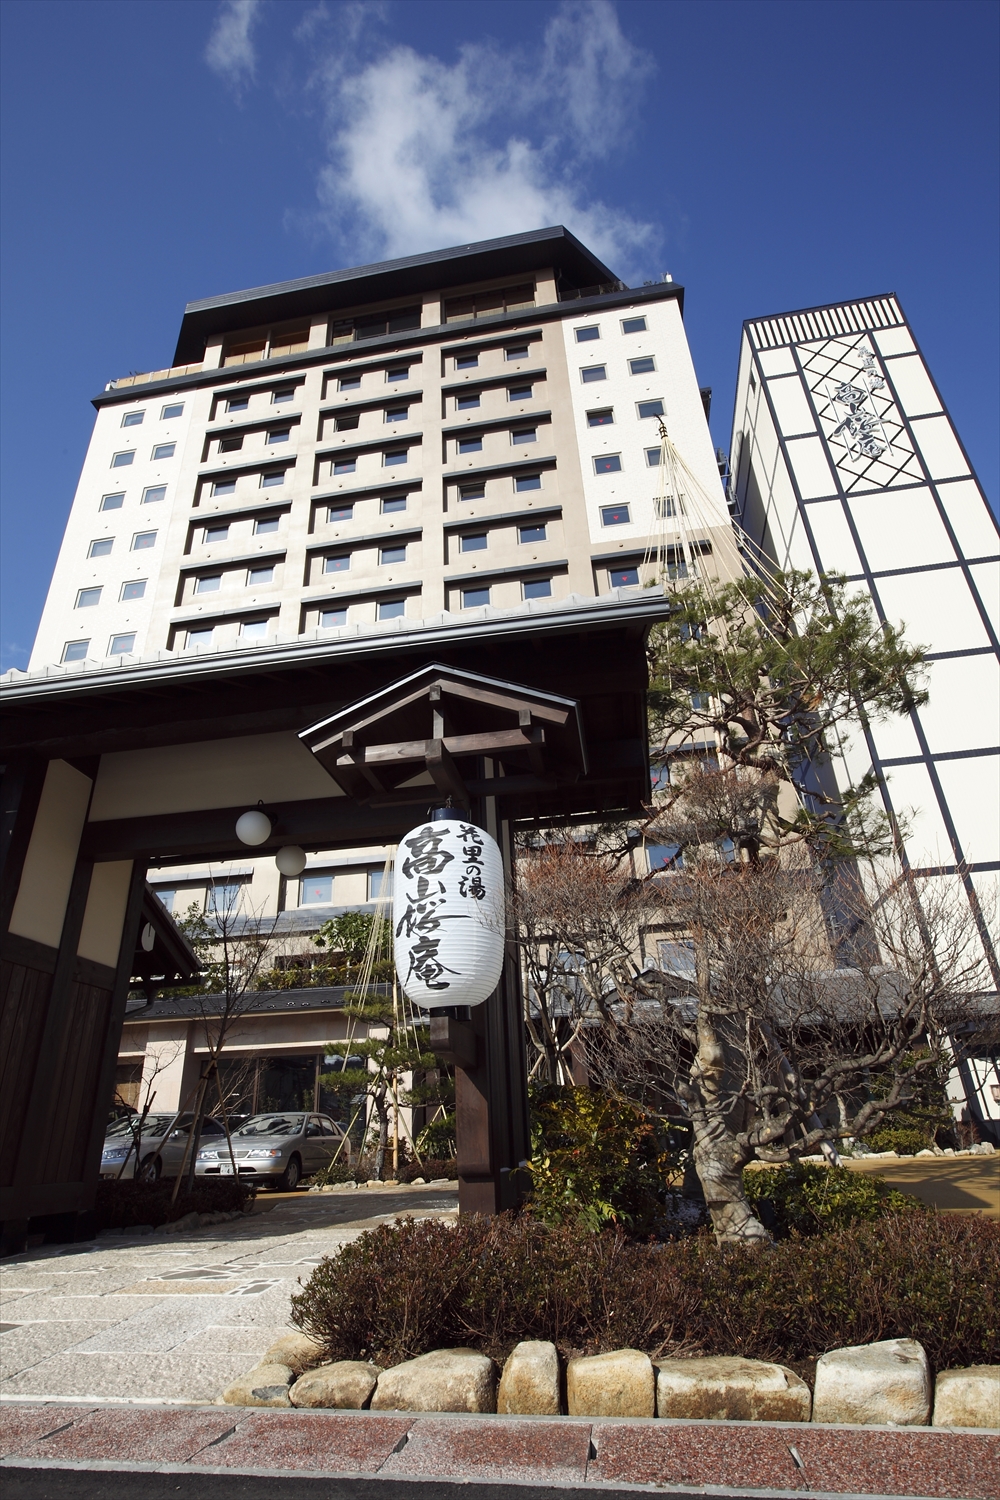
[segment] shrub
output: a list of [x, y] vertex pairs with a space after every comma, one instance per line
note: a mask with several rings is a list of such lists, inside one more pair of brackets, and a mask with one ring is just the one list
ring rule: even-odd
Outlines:
[[1000, 1225], [980, 1217], [924, 1214], [891, 1215], [804, 1240], [785, 1240], [764, 1251], [716, 1245], [706, 1235], [667, 1245], [639, 1245], [610, 1230], [597, 1236], [578, 1223], [548, 1227], [525, 1215], [470, 1218], [453, 1225], [405, 1220], [368, 1232], [320, 1264], [293, 1302], [293, 1322], [324, 1342], [330, 1359], [367, 1357], [388, 1365], [443, 1346], [473, 1346], [500, 1360], [522, 1339], [551, 1339], [566, 1354], [631, 1346], [650, 1350], [731, 1354], [792, 1364], [839, 1346], [895, 1337], [918, 1338], [936, 1369], [1000, 1361]]
[[870, 1221], [891, 1213], [924, 1211], [924, 1205], [919, 1200], [887, 1187], [881, 1179], [854, 1172], [846, 1167], [830, 1167], [798, 1162], [785, 1166], [748, 1170], [743, 1175], [744, 1189], [749, 1203], [771, 1232], [781, 1239], [792, 1232], [801, 1235], [813, 1235], [861, 1221]]
[[447, 1178], [451, 1180], [457, 1179], [457, 1160], [453, 1157], [444, 1158], [424, 1156], [422, 1163], [414, 1159], [401, 1166], [398, 1173], [398, 1180], [402, 1182], [412, 1182], [418, 1177], [422, 1177], [429, 1182], [436, 1179]]
[[870, 1151], [893, 1151], [900, 1155], [913, 1155], [933, 1144], [933, 1133], [917, 1125], [893, 1124], [885, 1123], [863, 1139], [863, 1146]]
[[171, 1202], [173, 1181], [147, 1183], [130, 1180], [102, 1181], [98, 1183], [95, 1207], [95, 1231], [147, 1224], [156, 1227], [173, 1221], [192, 1211], [208, 1213], [242, 1210], [256, 1195], [256, 1186], [240, 1179], [208, 1180], [197, 1177], [191, 1193], [180, 1192], [176, 1203]]

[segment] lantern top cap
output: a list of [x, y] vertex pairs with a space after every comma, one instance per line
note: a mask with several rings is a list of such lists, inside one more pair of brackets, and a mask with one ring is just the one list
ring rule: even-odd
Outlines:
[[430, 810], [430, 822], [454, 820], [466, 822], [470, 821], [467, 815], [462, 809], [449, 806], [440, 806]]

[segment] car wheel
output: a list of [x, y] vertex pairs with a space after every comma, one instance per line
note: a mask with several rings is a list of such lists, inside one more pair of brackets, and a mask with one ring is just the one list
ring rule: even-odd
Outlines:
[[289, 1161], [284, 1172], [275, 1184], [278, 1191], [293, 1192], [298, 1186], [302, 1176], [301, 1165], [298, 1156], [293, 1155]]
[[139, 1181], [151, 1183], [159, 1179], [161, 1172], [162, 1164], [159, 1158], [150, 1153], [141, 1163], [135, 1175]]

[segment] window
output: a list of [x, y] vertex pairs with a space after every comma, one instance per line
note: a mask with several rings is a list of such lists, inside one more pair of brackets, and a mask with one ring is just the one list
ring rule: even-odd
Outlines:
[[582, 368], [580, 372], [582, 383], [594, 383], [606, 380], [606, 368], [603, 364]]
[[243, 411], [248, 409], [249, 405], [249, 396], [238, 396], [227, 399], [227, 411]]
[[635, 586], [639, 584], [638, 566], [629, 567], [609, 570], [609, 581], [612, 588]]
[[461, 501], [468, 501], [481, 499], [485, 499], [485, 483], [474, 483], [459, 486], [459, 493]]
[[328, 522], [347, 522], [353, 520], [353, 503], [348, 505], [332, 506], [328, 507], [327, 516]]
[[480, 393], [457, 396], [455, 405], [457, 411], [461, 411], [480, 408], [481, 402]]
[[274, 582], [275, 569], [273, 565], [267, 565], [248, 569], [247, 585], [252, 587]]
[[333, 875], [311, 875], [302, 878], [300, 882], [300, 904], [323, 904], [330, 905], [333, 901]]
[[152, 457], [153, 461], [159, 461], [169, 459], [174, 456], [176, 444], [171, 442], [162, 444], [155, 445], [152, 451]]
[[419, 306], [411, 307], [350, 318], [334, 320], [329, 331], [329, 340], [332, 346], [354, 341], [361, 341], [420, 328], [421, 310]]
[[380, 549], [380, 554], [379, 559], [381, 565], [405, 562], [406, 558], [406, 544], [398, 544]]
[[462, 607], [466, 609], [476, 607], [487, 606], [490, 602], [490, 589], [486, 587], [479, 587], [462, 590]]
[[352, 412], [336, 417], [335, 430], [339, 432], [359, 429], [360, 414], [356, 412]]
[[76, 601], [76, 608], [85, 608], [97, 606], [100, 602], [102, 591], [102, 586], [85, 588], [78, 591]]
[[547, 537], [545, 524], [536, 524], [518, 527], [518, 543], [525, 544], [545, 541]]
[[697, 712], [708, 712], [710, 707], [710, 696], [706, 693], [697, 692], [690, 695], [692, 709]]
[[530, 475], [519, 475], [515, 477], [515, 492], [522, 493], [541, 489], [542, 483], [540, 474], [534, 474]]
[[347, 607], [342, 607], [321, 611], [319, 623], [322, 628], [333, 628], [347, 624]]
[[173, 420], [178, 418], [182, 415], [184, 408], [184, 403], [177, 403], [164, 406], [161, 411], [161, 420]]
[[488, 541], [486, 532], [464, 535], [460, 539], [460, 549], [461, 553], [486, 550]]
[[222, 575], [209, 575], [196, 578], [194, 592], [200, 594], [219, 591], [222, 583]]
[[294, 400], [296, 392], [296, 386], [280, 387], [272, 392], [272, 404], [283, 404]]
[[186, 643], [188, 647], [203, 647], [212, 645], [213, 627], [203, 627], [187, 630]]
[[206, 527], [204, 531], [204, 543], [211, 544], [227, 541], [229, 534], [229, 527], [226, 523], [225, 525]]
[[408, 459], [408, 449], [388, 451], [383, 454], [383, 466], [396, 466], [407, 463]]
[[662, 448], [659, 446], [645, 449], [646, 462], [649, 467], [659, 467], [661, 459]]
[[616, 473], [622, 471], [621, 457], [617, 453], [593, 458], [595, 474]]
[[589, 411], [587, 414], [588, 427], [593, 428], [608, 425], [612, 425], [614, 421], [613, 408], [605, 408]]
[[405, 382], [409, 377], [409, 366], [404, 365], [390, 368], [386, 370], [386, 382], [391, 383]]
[[206, 909], [210, 912], [230, 912], [235, 908], [239, 900], [241, 888], [241, 882], [212, 881], [208, 885], [206, 904]]
[[448, 323], [497, 315], [527, 307], [533, 307], [535, 302], [535, 289], [533, 283], [525, 283], [480, 293], [470, 296], [449, 299], [444, 305], [444, 322]]
[[172, 913], [177, 892], [176, 888], [154, 887], [155, 893], [161, 903], [168, 912]]
[[516, 361], [526, 359], [529, 354], [529, 349], [527, 345], [518, 345], [509, 347], [505, 349], [505, 359], [508, 361]]
[[[676, 844], [646, 844], [645, 850], [651, 871], [682, 867], [683, 862], [680, 853], [680, 847]], [[693, 950], [689, 944], [677, 943], [657, 943], [658, 949], [675, 949], [674, 960], [676, 964], [680, 958], [680, 953], [685, 949], [691, 949], [691, 958], [687, 966], [683, 969], [674, 968], [671, 972], [692, 975], [694, 971]]]
[[387, 408], [384, 413], [384, 422], [391, 423], [408, 420], [408, 407], [400, 407], [398, 408]]
[[637, 411], [639, 419], [660, 418], [664, 416], [664, 407], [662, 399], [651, 399], [653, 400], [644, 401], [637, 403]]
[[324, 573], [332, 573], [348, 571], [350, 568], [351, 554], [342, 554], [335, 556], [327, 556], [324, 560]]
[[[658, 964], [661, 971], [694, 982], [696, 975], [696, 963], [693, 943], [689, 941], [661, 941], [657, 942]], [[658, 849], [668, 849], [673, 846], [654, 846]]]
[[262, 473], [260, 483], [261, 487], [277, 487], [283, 484], [285, 476], [285, 470]]
[[266, 618], [258, 620], [246, 620], [241, 623], [240, 631], [241, 637], [249, 639], [259, 639], [267, 636], [269, 627], [269, 620]]
[[630, 514], [628, 505], [601, 507], [601, 518], [603, 526], [613, 526], [630, 523]]
[[128, 602], [140, 599], [144, 597], [147, 579], [129, 581], [123, 584], [121, 591], [120, 598], [122, 602]]
[[654, 498], [654, 509], [658, 519], [668, 519], [680, 514], [685, 516], [686, 512], [683, 497], [676, 498], [671, 495]]
[[113, 656], [127, 654], [133, 652], [135, 641], [135, 633], [126, 633], [116, 635], [111, 638], [108, 655]]
[[264, 358], [266, 349], [266, 338], [257, 338], [229, 345], [223, 360], [223, 366], [228, 367], [257, 361]]
[[391, 870], [387, 872], [383, 869], [375, 869], [368, 872], [368, 901], [376, 901], [384, 897], [389, 899], [392, 895], [393, 882]]
[[119, 493], [109, 494], [102, 497], [100, 508], [101, 511], [107, 511], [116, 510], [122, 508], [124, 500], [124, 491]]
[[647, 325], [646, 318], [640, 316], [631, 318], [623, 319], [621, 325], [623, 334], [633, 334], [647, 331]]
[[67, 642], [64, 646], [61, 661], [70, 662], [86, 659], [89, 650], [90, 639]]
[[457, 453], [462, 454], [481, 452], [483, 448], [483, 441], [481, 436], [462, 438], [457, 440]]
[[593, 325], [592, 326], [580, 327], [575, 330], [575, 338], [578, 343], [583, 343], [600, 339], [599, 326]]
[[281, 331], [272, 329], [270, 346], [268, 350], [268, 357], [273, 358], [285, 356], [307, 349], [309, 338], [309, 327], [305, 326]]
[[157, 533], [156, 531], [148, 531], [135, 534], [132, 543], [132, 550], [147, 550], [153, 548], [155, 544]]
[[671, 783], [669, 762], [650, 763], [650, 783], [652, 792], [663, 791], [669, 788]]
[[268, 431], [266, 439], [267, 445], [288, 442], [290, 439], [290, 428], [275, 429]]
[[405, 599], [387, 600], [379, 603], [377, 612], [379, 620], [393, 619], [405, 616]]
[[338, 381], [338, 390], [343, 391], [357, 390], [361, 388], [362, 379], [360, 375], [351, 375], [342, 377]]
[[656, 367], [654, 357], [640, 357], [629, 360], [629, 367], [631, 375], [635, 375], [655, 372]]
[[456, 357], [454, 364], [455, 370], [464, 370], [478, 367], [479, 363], [479, 358], [478, 354], [469, 354]]
[[385, 514], [402, 512], [406, 510], [407, 506], [407, 496], [383, 498], [381, 502], [381, 513]]
[[236, 479], [228, 479], [214, 482], [212, 488], [212, 492], [213, 496], [218, 496], [234, 494], [236, 490]]
[[332, 466], [332, 472], [333, 476], [350, 474], [356, 471], [356, 458], [344, 458], [346, 459], [334, 460]]
[[533, 387], [530, 385], [513, 386], [508, 388], [508, 399], [511, 401], [530, 401], [533, 397]]
[[88, 551], [88, 557], [103, 557], [111, 554], [113, 547], [113, 538], [104, 538], [91, 541]]
[[145, 488], [142, 498], [142, 504], [158, 503], [164, 500], [166, 495], [166, 486], [154, 486]]
[[511, 431], [511, 441], [512, 445], [520, 445], [532, 443], [536, 441], [536, 428], [526, 428]]
[[122, 418], [121, 427], [131, 427], [141, 425], [145, 415], [144, 411], [127, 412]]
[[133, 463], [134, 455], [134, 450], [115, 453], [111, 465], [113, 469], [129, 466]]
[[254, 524], [254, 535], [270, 534], [278, 532], [280, 527], [280, 517], [274, 516], [272, 517], [265, 517], [257, 519]]
[[220, 438], [217, 450], [221, 453], [240, 451], [242, 449], [244, 438], [243, 434]]
[[551, 578], [525, 581], [523, 585], [523, 596], [525, 600], [551, 597], [552, 591]]

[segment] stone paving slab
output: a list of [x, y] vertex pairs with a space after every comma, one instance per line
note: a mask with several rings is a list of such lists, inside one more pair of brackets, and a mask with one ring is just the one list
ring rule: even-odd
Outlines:
[[412, 1425], [406, 1445], [386, 1459], [379, 1473], [401, 1477], [457, 1475], [470, 1479], [517, 1482], [583, 1481], [587, 1475], [591, 1437], [590, 1424], [518, 1420], [458, 1422], [425, 1417]]
[[5, 1404], [0, 1410], [0, 1458], [5, 1458], [13, 1454], [24, 1454], [39, 1439], [78, 1420], [86, 1413], [78, 1406], [62, 1406], [51, 1404], [42, 1406]]
[[171, 1462], [182, 1463], [194, 1459], [232, 1430], [232, 1419], [225, 1411], [210, 1409], [159, 1411], [153, 1413], [137, 1407], [116, 1408], [104, 1407], [83, 1413], [67, 1425], [47, 1436], [39, 1434], [35, 1441], [17, 1451], [19, 1457], [52, 1461], [126, 1460], [131, 1463], [154, 1462], [168, 1455]]
[[222, 1468], [241, 1467], [377, 1474], [398, 1445], [405, 1441], [413, 1420], [406, 1417], [372, 1421], [371, 1416], [302, 1412], [291, 1423], [280, 1421], [284, 1413], [273, 1411], [249, 1411], [238, 1423], [232, 1436], [198, 1458], [201, 1464], [211, 1463]]
[[3, 1381], [2, 1395], [49, 1398], [71, 1397], [97, 1399], [209, 1402], [249, 1366], [246, 1354], [238, 1353], [191, 1357], [186, 1351], [163, 1354], [61, 1353]]

